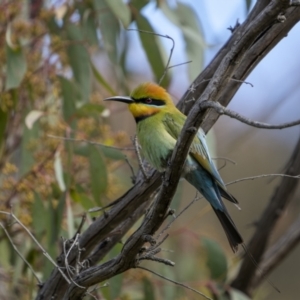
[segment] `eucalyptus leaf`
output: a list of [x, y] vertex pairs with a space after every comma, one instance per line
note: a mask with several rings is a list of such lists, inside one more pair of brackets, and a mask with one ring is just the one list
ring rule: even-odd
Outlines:
[[76, 116], [80, 117], [97, 116], [98, 116], [104, 111], [105, 107], [101, 105], [97, 104], [89, 103], [87, 103], [85, 104], [76, 110]]
[[71, 190], [70, 194], [73, 200], [74, 201], [82, 205], [83, 208], [87, 211], [94, 207], [95, 205], [95, 204], [86, 194], [78, 192], [79, 191], [72, 189], [74, 190]]
[[117, 94], [113, 88], [111, 86], [104, 78], [91, 61], [91, 66], [93, 74], [98, 83], [102, 86], [109, 92], [114, 95], [116, 95]]
[[34, 200], [32, 208], [32, 224], [34, 232], [37, 237], [37, 238], [42, 237], [42, 233], [46, 232], [46, 226], [47, 222], [45, 218], [47, 218], [47, 212], [44, 204], [40, 196], [37, 192], [34, 192]]
[[75, 125], [74, 121], [72, 117], [73, 117], [76, 111], [76, 100], [80, 99], [80, 96], [77, 88], [74, 84], [74, 83], [64, 77], [58, 75], [59, 83], [60, 81], [62, 100], [63, 100], [62, 107], [64, 120], [73, 127], [75, 126]]
[[93, 12], [91, 9], [86, 9], [83, 14], [82, 19], [82, 29], [84, 37], [91, 45], [98, 45], [99, 43], [97, 33], [97, 28]]
[[115, 16], [116, 18], [120, 20], [124, 27], [127, 28], [130, 23], [131, 19], [131, 13], [129, 8], [127, 4], [125, 4], [123, 0], [105, 0], [106, 3], [109, 7], [111, 11]]
[[8, 119], [8, 112], [4, 111], [0, 108], [0, 156], [1, 158], [2, 150], [2, 144], [5, 136], [4, 136]]
[[[35, 163], [35, 159], [34, 159], [32, 151], [28, 148], [29, 144], [34, 140], [38, 138], [40, 128], [39, 123], [34, 123], [32, 127], [32, 129], [28, 129], [27, 126], [23, 126], [22, 138], [21, 145], [21, 155], [20, 172], [20, 176], [21, 176], [28, 172], [32, 167]], [[27, 114], [26, 110], [25, 112], [24, 110], [24, 119]]]
[[23, 79], [27, 69], [27, 64], [26, 59], [23, 48], [21, 47], [11, 48], [6, 42], [6, 53], [7, 67], [6, 76], [5, 89], [8, 90], [10, 89], [19, 87], [20, 84]]
[[155, 300], [155, 295], [154, 291], [155, 289], [152, 283], [148, 278], [144, 277], [142, 283], [143, 281], [143, 292], [144, 296], [143, 299], [146, 300]]
[[200, 22], [192, 8], [185, 4], [181, 2], [177, 2], [177, 6], [175, 9], [171, 9], [165, 1], [159, 4], [162, 11], [168, 19], [172, 22], [182, 31], [183, 37], [185, 41], [186, 47], [187, 58], [192, 61], [188, 66], [190, 79], [194, 80], [199, 74], [203, 68], [204, 54], [205, 42], [204, 42], [202, 30], [200, 26]]
[[[157, 82], [159, 82], [161, 78], [164, 73], [166, 67], [164, 61], [161, 51], [163, 48], [158, 37], [153, 34], [148, 34], [143, 32], [139, 32], [139, 36], [151, 67]], [[144, 16], [140, 14], [140, 15], [136, 17], [136, 22], [138, 29], [143, 31], [154, 32], [154, 30], [150, 23]], [[161, 83], [162, 86], [168, 86], [170, 79], [168, 75], [166, 75]]]
[[63, 170], [61, 158], [60, 153], [60, 151], [58, 151], [55, 153], [54, 164], [54, 170], [56, 179], [60, 189], [62, 192], [66, 191], [66, 186], [64, 181]]
[[252, 4], [252, 0], [245, 0], [246, 8], [246, 10], [247, 14], [250, 10], [251, 4]]
[[105, 161], [104, 160], [102, 155], [99, 149], [92, 145], [89, 145], [89, 157], [90, 181], [92, 193], [95, 201], [97, 205], [101, 206], [101, 200], [100, 202], [101, 196], [106, 190], [108, 182], [108, 178]]
[[104, 47], [110, 59], [114, 64], [118, 64], [118, 46], [117, 41], [119, 37], [120, 33], [120, 25], [119, 21], [115, 16], [108, 5], [106, 1], [93, 0], [94, 10], [98, 12], [98, 17], [101, 34], [103, 41]]
[[131, 0], [130, 3], [130, 5], [137, 9], [138, 11], [142, 11], [140, 10], [145, 7], [150, 1], [148, 0]]
[[81, 28], [73, 24], [69, 23], [66, 27], [67, 37], [71, 41], [67, 48], [68, 55], [70, 64], [72, 68], [73, 74], [76, 82], [78, 86], [81, 98], [81, 102], [87, 102], [89, 98], [91, 91], [91, 79], [90, 58], [89, 54], [83, 44], [84, 38]]
[[224, 252], [220, 245], [216, 242], [210, 239], [202, 237], [201, 240], [204, 250], [205, 248], [206, 257], [205, 261], [208, 268], [210, 272], [210, 278], [215, 280], [218, 281], [224, 282], [226, 280], [228, 269], [228, 265], [226, 257]]
[[28, 129], [32, 129], [32, 128], [34, 124], [44, 113], [41, 111], [35, 110], [33, 110], [29, 112], [25, 119], [25, 123], [28, 128]]

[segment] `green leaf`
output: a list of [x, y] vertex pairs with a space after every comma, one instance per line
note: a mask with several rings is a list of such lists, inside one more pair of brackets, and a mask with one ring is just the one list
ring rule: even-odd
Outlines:
[[131, 13], [129, 8], [127, 4], [125, 4], [123, 0], [105, 0], [106, 3], [109, 7], [111, 11], [117, 19], [119, 19], [125, 28], [127, 28], [130, 23], [131, 19]]
[[100, 199], [102, 194], [106, 191], [108, 179], [107, 174], [106, 166], [103, 158], [101, 153], [100, 152], [95, 146], [91, 145], [89, 145], [89, 152], [90, 174], [90, 180], [92, 193], [95, 201], [97, 205], [101, 206], [101, 202]]
[[47, 211], [41, 198], [39, 194], [35, 192], [34, 193], [34, 200], [32, 210], [32, 224], [34, 231], [35, 235], [38, 237], [42, 237], [46, 229], [45, 224], [47, 224], [45, 217], [47, 220]]
[[84, 209], [87, 210], [87, 211], [95, 206], [95, 204], [86, 194], [82, 193], [79, 192], [74, 189], [73, 188], [70, 192], [71, 198], [72, 196], [73, 201], [78, 203], [81, 204]]
[[104, 78], [97, 69], [91, 61], [91, 66], [93, 73], [93, 74], [95, 78], [98, 82], [101, 85], [109, 92], [114, 95], [116, 95], [117, 94], [113, 88], [110, 85]]
[[246, 7], [246, 13], [250, 13], [249, 12], [252, 2], [252, 0], [247, 0], [245, 1]]
[[101, 105], [97, 104], [89, 103], [87, 103], [85, 104], [79, 108], [78, 108], [76, 112], [76, 116], [80, 117], [84, 117], [93, 116], [93, 115], [97, 117], [104, 111], [105, 107]]
[[81, 98], [81, 102], [87, 102], [89, 98], [91, 90], [91, 78], [90, 59], [90, 55], [86, 49], [83, 45], [84, 37], [80, 28], [73, 24], [69, 23], [66, 27], [67, 34], [67, 38], [70, 40], [71, 44], [67, 47], [67, 51], [69, 59], [70, 64], [74, 75], [75, 81], [78, 86]]
[[49, 220], [47, 223], [46, 228], [48, 244], [48, 246], [51, 250], [52, 252], [51, 256], [56, 254], [56, 247], [55, 245], [60, 235], [63, 216], [65, 210], [65, 206], [67, 193], [65, 192], [60, 194], [60, 196], [57, 203], [55, 203], [50, 199], [49, 199], [47, 212]]
[[[139, 32], [139, 36], [143, 46], [143, 48], [146, 53], [149, 62], [157, 82], [159, 81], [163, 74], [165, 69], [165, 65], [162, 53], [161, 54], [161, 49], [164, 49], [161, 45], [158, 37], [154, 35], [141, 32]], [[154, 30], [149, 21], [142, 15], [137, 15], [136, 20], [137, 26], [139, 30], [154, 32]], [[161, 84], [163, 86], [168, 86], [170, 80], [169, 76], [165, 76]]]
[[142, 11], [140, 10], [149, 3], [149, 0], [131, 0], [130, 3], [130, 5], [137, 9], [138, 11]]
[[152, 283], [148, 278], [144, 277], [143, 280], [143, 292], [144, 296], [143, 299], [146, 300], [155, 300], [155, 296], [154, 291], [155, 289]]
[[[35, 162], [32, 151], [28, 148], [29, 144], [34, 140], [38, 138], [39, 134], [39, 123], [34, 123], [32, 129], [28, 129], [27, 126], [23, 126], [22, 138], [21, 149], [21, 157], [20, 172], [20, 176], [24, 175], [25, 173], [29, 171], [34, 164]], [[26, 116], [28, 112], [24, 111], [24, 116]]]
[[[117, 160], [125, 160], [126, 157], [121, 150], [110, 148], [103, 145], [93, 145], [99, 149], [101, 149], [101, 153], [106, 157], [110, 159]], [[77, 155], [88, 157], [89, 155], [89, 145], [81, 145], [75, 147], [74, 152]]]
[[61, 158], [60, 153], [60, 151], [55, 152], [54, 165], [55, 176], [60, 189], [62, 192], [66, 191], [66, 186], [64, 181], [63, 170]]
[[64, 77], [58, 75], [59, 83], [60, 81], [62, 100], [63, 100], [62, 107], [64, 120], [71, 125], [71, 127], [75, 126], [74, 121], [72, 118], [74, 115], [76, 111], [76, 102], [80, 97], [78, 90], [74, 83]]
[[83, 12], [82, 21], [82, 29], [84, 38], [92, 45], [98, 45], [99, 43], [97, 35], [97, 26], [95, 21], [93, 12], [92, 10], [88, 8]]
[[177, 9], [172, 9], [168, 6], [166, 2], [162, 2], [160, 7], [167, 18], [177, 26], [182, 31], [183, 37], [185, 41], [187, 58], [192, 61], [188, 66], [189, 70], [189, 76], [191, 80], [194, 80], [199, 74], [203, 68], [204, 54], [205, 43], [203, 39], [203, 35], [201, 27], [199, 25], [200, 23], [193, 9], [187, 5], [177, 1]]
[[210, 278], [215, 280], [224, 282], [226, 279], [228, 270], [228, 266], [226, 257], [222, 249], [218, 243], [210, 239], [202, 237], [201, 240], [204, 250], [205, 248], [206, 257], [205, 261], [208, 268], [210, 272]]
[[103, 154], [104, 154], [104, 156], [110, 159], [117, 160], [125, 160], [126, 156], [123, 154], [121, 150], [111, 148], [103, 146], [100, 146]]
[[[111, 299], [117, 299], [119, 296], [121, 292], [122, 287], [122, 283], [124, 275], [122, 272], [121, 274], [120, 274], [109, 279], [109, 286]], [[108, 256], [111, 258], [115, 257], [120, 253], [123, 246], [121, 243], [118, 243], [112, 248]]]
[[6, 55], [7, 65], [6, 78], [5, 89], [8, 90], [10, 89], [19, 87], [20, 84], [24, 77], [25, 73], [27, 69], [27, 64], [23, 49], [20, 47], [16, 47], [15, 49], [11, 48], [6, 42]]
[[4, 138], [4, 136], [8, 119], [8, 112], [4, 112], [0, 107], [0, 158], [2, 155], [2, 145]]
[[109, 7], [105, 1], [94, 0], [93, 4], [95, 11], [99, 11], [98, 15], [99, 25], [104, 44], [104, 47], [111, 61], [116, 64], [118, 63], [118, 49], [117, 40], [120, 34], [120, 25], [119, 21], [112, 12]]

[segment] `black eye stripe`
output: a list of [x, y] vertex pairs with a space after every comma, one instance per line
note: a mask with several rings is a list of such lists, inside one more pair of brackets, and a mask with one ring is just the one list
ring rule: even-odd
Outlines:
[[158, 106], [162, 106], [166, 104], [165, 101], [158, 99], [153, 99], [151, 98], [152, 101], [150, 103], [149, 98], [148, 96], [147, 98], [135, 99], [134, 98], [135, 103], [142, 103], [150, 105]]

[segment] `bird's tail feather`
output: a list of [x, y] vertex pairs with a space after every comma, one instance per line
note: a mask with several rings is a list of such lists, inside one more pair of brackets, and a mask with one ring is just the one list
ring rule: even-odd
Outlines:
[[238, 245], [243, 243], [243, 240], [236, 227], [233, 221], [227, 212], [228, 211], [221, 211], [214, 208], [213, 208], [225, 232], [233, 252], [236, 252], [238, 249]]

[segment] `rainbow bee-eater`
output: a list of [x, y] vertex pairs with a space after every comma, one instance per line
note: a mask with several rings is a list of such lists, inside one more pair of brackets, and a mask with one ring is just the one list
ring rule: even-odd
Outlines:
[[[183, 126], [186, 120], [186, 116], [177, 109], [170, 96], [165, 89], [158, 85], [146, 82], [135, 88], [129, 97], [117, 96], [104, 99], [110, 101], [117, 101], [126, 103], [136, 122], [137, 126], [137, 135], [138, 141], [141, 147], [141, 151], [146, 160], [156, 169], [161, 172], [165, 170]], [[238, 203], [236, 199], [226, 191], [226, 187], [210, 156], [203, 130], [200, 127], [191, 145], [184, 167], [183, 177], [198, 190], [211, 205], [214, 211], [221, 222], [233, 251], [236, 252], [239, 244], [244, 242], [228, 212], [222, 200], [222, 197], [236, 204]]]

